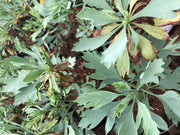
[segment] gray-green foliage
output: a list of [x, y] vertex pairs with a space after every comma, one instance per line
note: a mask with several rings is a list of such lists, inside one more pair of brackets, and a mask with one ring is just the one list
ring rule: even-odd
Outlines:
[[[110, 1], [102, 0], [98, 4], [96, 0], [85, 0], [84, 2], [88, 5], [77, 15], [80, 19], [89, 20], [93, 22], [95, 26], [101, 26], [101, 32], [98, 37], [90, 38], [82, 37], [79, 42], [75, 44], [73, 51], [77, 51], [92, 50], [96, 49], [104, 45], [107, 40], [113, 35], [115, 31], [120, 31], [119, 34], [116, 34], [114, 39], [107, 49], [102, 53], [101, 62], [105, 63], [105, 65], [109, 68], [113, 63], [118, 67], [120, 63], [129, 66], [127, 59], [121, 59], [127, 55], [122, 52], [130, 50], [130, 57], [135, 53], [138, 48], [144, 58], [151, 61], [156, 58], [156, 52], [154, 47], [152, 46], [150, 41], [139, 34], [134, 28], [138, 28], [142, 29], [149, 34], [156, 38], [164, 40], [168, 38], [168, 33], [162, 28], [158, 26], [154, 26], [149, 24], [139, 24], [134, 22], [135, 19], [142, 17], [153, 17], [164, 18], [168, 19], [173, 18], [178, 15], [173, 11], [179, 9], [178, 4], [180, 4], [180, 0], [174, 1], [167, 0], [162, 4], [162, 0], [151, 0], [147, 6], [142, 10], [135, 14], [133, 8], [137, 0], [127, 0], [129, 1], [123, 0], [124, 1], [118, 0], [114, 0], [114, 6], [108, 2]], [[123, 77], [129, 74], [130, 68], [123, 69], [123, 68], [117, 68], [119, 74]], [[114, 24], [114, 23], [119, 24], [119, 27], [117, 26], [112, 29], [108, 27]], [[107, 32], [103, 35], [104, 30]], [[171, 3], [170, 7], [167, 3]]]
[[[179, 42], [175, 42], [177, 37], [173, 39], [166, 45], [162, 39], [168, 39], [168, 33], [162, 28], [145, 23], [139, 24], [135, 20], [141, 17], [154, 17], [170, 19], [176, 16], [175, 10], [179, 10], [180, 0], [173, 1], [167, 0], [162, 1], [158, 0], [151, 0], [145, 8], [135, 14], [134, 7], [137, 0], [82, 0], [77, 0], [73, 1], [65, 0], [46, 0], [44, 4], [39, 4], [37, 0], [10, 0], [6, 1], [0, 0], [0, 52], [1, 53], [0, 64], [0, 134], [10, 133], [31, 134], [51, 134], [56, 133], [68, 135], [73, 135], [94, 134], [93, 129], [104, 120], [106, 134], [113, 130], [119, 135], [137, 135], [140, 129], [145, 135], [159, 135], [159, 129], [168, 130], [167, 123], [158, 115], [154, 113], [148, 99], [150, 95], [159, 99], [163, 104], [165, 112], [170, 120], [176, 125], [180, 122], [179, 108], [180, 96], [178, 92], [180, 89], [179, 81], [180, 72], [179, 67], [174, 70], [168, 68], [170, 61], [169, 55], [179, 56], [180, 54], [176, 49], [180, 48]], [[86, 78], [86, 83], [79, 81], [71, 85], [79, 74], [76, 75], [72, 72], [76, 59], [70, 57], [66, 59], [64, 57], [60, 58], [58, 49], [63, 45], [62, 38], [65, 39], [72, 34], [70, 30], [76, 20], [69, 20], [69, 15], [75, 11], [71, 8], [79, 3], [83, 4], [83, 10], [78, 14], [80, 25], [78, 28], [76, 37], [80, 37], [80, 41], [76, 43], [73, 49], [75, 51], [88, 51], [83, 53], [83, 58], [86, 62], [84, 66], [95, 71], [90, 76]], [[145, 59], [141, 59], [142, 65], [136, 65], [129, 60], [137, 52], [137, 48]], [[89, 37], [95, 25], [97, 29], [101, 29], [99, 37], [89, 38]], [[15, 52], [11, 53], [12, 56], [3, 54], [6, 50], [7, 44], [12, 45]], [[21, 38], [36, 41], [25, 46]], [[164, 91], [163, 94], [155, 94], [151, 90], [160, 89]], [[103, 52], [95, 52], [94, 50], [103, 46]], [[137, 28], [141, 29], [150, 35], [145, 34], [141, 35]], [[78, 96], [74, 103], [70, 96]], [[133, 108], [137, 106], [137, 114], [135, 117]], [[18, 38], [12, 37], [14, 31]], [[68, 84], [67, 88], [59, 86]], [[56, 51], [50, 50], [55, 46]], [[81, 116], [80, 120], [76, 115]], [[74, 104], [78, 102], [78, 107]], [[107, 44], [108, 48], [104, 50]], [[92, 82], [90, 78], [95, 79]], [[17, 56], [21, 54], [25, 56]], [[106, 87], [107, 84], [112, 85]], [[96, 84], [97, 82], [101, 85]], [[20, 120], [17, 122], [13, 121]]]
[[[148, 100], [148, 94], [157, 97], [163, 104], [164, 109], [169, 119], [173, 120], [173, 123], [177, 125], [180, 120], [179, 113], [179, 97], [180, 97], [179, 93], [172, 90], [164, 90], [167, 89], [174, 89], [179, 90], [179, 78], [178, 76], [180, 72], [179, 68], [175, 69], [174, 72], [169, 71], [168, 73], [169, 69], [165, 69], [169, 63], [167, 58], [159, 58], [151, 62], [142, 61], [142, 65], [138, 66], [132, 65], [132, 67], [138, 75], [136, 75], [130, 71], [129, 80], [124, 80], [119, 77], [116, 71], [112, 65], [108, 70], [100, 60], [100, 56], [94, 53], [85, 52], [83, 58], [88, 62], [84, 65], [91, 69], [96, 69], [96, 72], [89, 76], [95, 79], [102, 80], [104, 81], [101, 83], [109, 84], [113, 84], [115, 87], [112, 92], [108, 92], [103, 90], [103, 86], [101, 91], [91, 92], [82, 94], [74, 101], [83, 106], [90, 109], [81, 114], [82, 119], [80, 122], [79, 126], [83, 128], [87, 128], [91, 129], [101, 122], [105, 116], [112, 116], [110, 124], [109, 121], [109, 117], [107, 117], [106, 122], [106, 133], [108, 133], [112, 128], [114, 124], [117, 134], [122, 135], [137, 134], [137, 129], [142, 127], [145, 133], [145, 134], [158, 135], [160, 134], [159, 128], [164, 130], [168, 129], [166, 122], [158, 115], [153, 113]], [[138, 106], [138, 113], [136, 118], [134, 118], [132, 108], [136, 102]], [[154, 94], [150, 89], [162, 89], [166, 92], [163, 94]], [[168, 49], [174, 49], [173, 42], [171, 42]], [[159, 54], [162, 54], [166, 47], [165, 48], [161, 48]], [[99, 119], [94, 118], [93, 115], [99, 116]], [[113, 105], [110, 110], [106, 108]], [[178, 45], [178, 43], [175, 44]], [[136, 83], [136, 85], [133, 84]], [[133, 120], [136, 119], [136, 121]]]

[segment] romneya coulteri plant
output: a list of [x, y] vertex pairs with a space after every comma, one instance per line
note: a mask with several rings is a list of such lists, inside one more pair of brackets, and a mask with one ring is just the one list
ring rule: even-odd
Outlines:
[[[74, 51], [92, 51], [94, 52], [84, 52], [83, 58], [88, 62], [84, 65], [90, 69], [94, 69], [97, 71], [89, 76], [92, 78], [99, 80], [103, 80], [100, 87], [101, 91], [95, 91], [83, 94], [75, 100], [79, 105], [90, 109], [86, 109], [81, 116], [80, 127], [91, 129], [95, 127], [104, 119], [106, 119], [105, 130], [107, 135], [110, 130], [114, 129], [118, 135], [135, 135], [143, 133], [146, 135], [159, 135], [159, 129], [168, 130], [168, 127], [166, 123], [161, 117], [154, 113], [152, 108], [148, 100], [149, 95], [154, 96], [162, 102], [166, 114], [176, 126], [180, 120], [179, 110], [180, 106], [180, 97], [179, 93], [180, 87], [179, 82], [180, 68], [176, 68], [174, 71], [168, 68], [171, 61], [169, 55], [179, 56], [180, 54], [176, 49], [180, 48], [180, 42], [174, 43], [176, 38], [172, 39], [164, 48], [165, 43], [163, 40], [170, 38], [167, 31], [159, 26], [163, 25], [162, 20], [164, 20], [164, 24], [169, 21], [172, 22], [176, 20], [177, 13], [174, 11], [179, 9], [180, 0], [176, 1], [164, 0], [166, 1], [155, 0], [151, 0], [146, 7], [138, 12], [135, 11], [145, 3], [141, 2], [136, 4], [137, 0], [115, 0], [110, 5], [110, 1], [102, 0], [98, 1], [94, 0], [83, 0], [87, 4], [82, 11], [77, 15], [79, 18], [92, 21], [97, 28], [99, 28], [100, 34], [94, 38], [82, 37], [79, 42], [75, 44]], [[142, 17], [152, 17], [153, 24], [143, 23], [138, 23], [138, 18]], [[112, 84], [115, 88], [114, 92], [103, 90], [103, 87], [107, 84]], [[103, 45], [103, 52], [99, 54], [93, 51]], [[163, 94], [156, 94], [151, 90], [159, 90], [157, 89], [164, 90]], [[138, 109], [136, 117], [133, 114], [133, 109], [137, 105]], [[136, 58], [139, 53], [144, 57], [142, 58]], [[142, 29], [145, 33], [141, 33]], [[109, 44], [104, 44], [108, 41]]]
[[[147, 5], [143, 2], [139, 2], [135, 0], [40, 0], [40, 4], [37, 0], [0, 0], [0, 51], [1, 51], [0, 64], [0, 134], [26, 134], [28, 135], [41, 134], [88, 135], [95, 134], [94, 129], [105, 120], [105, 131], [107, 135], [112, 129], [119, 135], [135, 135], [139, 134], [152, 135], [158, 135], [161, 130], [168, 130], [168, 126], [161, 116], [155, 114], [149, 101], [149, 97], [154, 97], [162, 102], [165, 112], [168, 117], [176, 126], [180, 120], [180, 101], [179, 92], [180, 68], [172, 69], [169, 68], [171, 61], [170, 55], [179, 56], [180, 42], [176, 42], [177, 36], [166, 44], [165, 40], [169, 38], [168, 32], [161, 27], [165, 25], [178, 23], [179, 19], [179, 10], [180, 0], [173, 1], [167, 0], [162, 1], [158, 0], [151, 0]], [[83, 53], [83, 57], [86, 62], [84, 65], [95, 72], [88, 77], [86, 81], [75, 81], [77, 76], [73, 66], [77, 59], [73, 57], [66, 58], [59, 54], [59, 50], [64, 46], [69, 44], [64, 44], [64, 39], [68, 40], [71, 35], [74, 28], [74, 20], [70, 20], [71, 13], [76, 14], [75, 9], [79, 5], [83, 5], [82, 11], [76, 15], [79, 20], [76, 36], [81, 38], [79, 42], [74, 45], [73, 51], [79, 51]], [[142, 21], [140, 17], [151, 17], [153, 23]], [[90, 34], [94, 27], [99, 34], [94, 34], [95, 38], [89, 38]], [[112, 86], [111, 92], [106, 89], [107, 84]], [[72, 101], [71, 96], [77, 97], [76, 101]], [[161, 94], [155, 94], [155, 91], [161, 91]], [[101, 82], [99, 86], [95, 82]], [[95, 80], [90, 81], [89, 77]]]

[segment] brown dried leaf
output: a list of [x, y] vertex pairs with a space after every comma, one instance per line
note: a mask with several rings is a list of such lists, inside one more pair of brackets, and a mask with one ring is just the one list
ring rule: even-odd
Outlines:
[[[137, 65], [141, 65], [142, 61], [141, 60], [141, 53], [139, 49], [138, 48], [132, 56], [131, 54], [131, 57], [130, 57], [134, 64]], [[132, 49], [133, 45], [132, 46], [132, 41], [130, 38], [128, 41], [128, 51], [130, 51]], [[128, 54], [130, 55], [130, 53]]]
[[53, 71], [57, 72], [58, 71], [63, 71], [71, 68], [67, 67], [71, 64], [67, 61], [63, 61], [65, 62], [62, 62], [58, 64], [57, 63], [54, 67], [53, 65]]
[[140, 2], [138, 3], [137, 3], [131, 13], [132, 16], [136, 10], [142, 6], [147, 4], [147, 2]]

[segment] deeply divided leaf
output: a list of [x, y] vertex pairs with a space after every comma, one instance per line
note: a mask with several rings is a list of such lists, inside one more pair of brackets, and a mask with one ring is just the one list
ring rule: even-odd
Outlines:
[[78, 14], [78, 17], [82, 19], [89, 20], [93, 22], [95, 26], [99, 26], [104, 25], [111, 23], [120, 22], [119, 18], [118, 18], [115, 16], [110, 15], [103, 11], [99, 11], [95, 9], [91, 8], [85, 7], [85, 9]]
[[133, 116], [133, 105], [129, 105], [131, 106], [128, 106], [121, 116], [116, 120], [116, 124], [115, 129], [118, 135], [136, 135], [138, 134], [137, 131]]
[[94, 92], [86, 93], [78, 97], [75, 101], [76, 102], [80, 105], [84, 105], [86, 107], [93, 107], [93, 109], [98, 109], [103, 106], [110, 102], [119, 96], [118, 94], [106, 91], [96, 91]]
[[117, 29], [113, 31], [112, 32], [105, 35], [92, 38], [85, 38], [87, 37], [81, 38], [79, 42], [75, 44], [75, 47], [71, 50], [76, 51], [80, 51], [89, 50], [93, 50], [101, 46], [117, 31]]
[[180, 0], [163, 0], [163, 3], [162, 0], [151, 0], [147, 6], [142, 10], [140, 11], [131, 18], [131, 20], [133, 20], [140, 17], [151, 17], [164, 18], [169, 19], [173, 18], [177, 16], [176, 12], [174, 12], [174, 11], [179, 9], [180, 1]]
[[93, 6], [97, 8], [101, 8], [107, 10], [112, 10], [108, 3], [107, 4], [106, 0], [97, 0], [99, 1], [95, 0], [85, 0], [83, 1], [89, 5], [89, 6]]
[[116, 104], [115, 102], [112, 102], [96, 110], [87, 110], [84, 112], [83, 112], [81, 116], [82, 118], [79, 124], [80, 127], [82, 128], [86, 128], [91, 129], [95, 127], [107, 116], [107, 122], [108, 122], [110, 118], [112, 120], [111, 123], [107, 123], [106, 126], [106, 132], [107, 134], [109, 130], [112, 129], [113, 124], [114, 126], [115, 118], [113, 118], [112, 113], [113, 115], [114, 106], [115, 108]]
[[112, 65], [108, 70], [107, 67], [103, 64], [101, 62], [100, 56], [99, 56], [96, 54], [91, 53], [89, 52], [85, 52], [83, 57], [88, 63], [83, 64], [88, 68], [97, 70], [96, 71], [96, 72], [90, 75], [91, 78], [101, 80], [117, 80], [122, 81], [121, 77], [118, 74], [114, 67]]
[[180, 91], [180, 83], [179, 85], [180, 81], [180, 67], [179, 67], [175, 69], [173, 73], [172, 71], [172, 74], [170, 74], [166, 75], [163, 79], [162, 77], [159, 84], [162, 88], [167, 89], [175, 89], [179, 91]]
[[[175, 119], [175, 121], [180, 121], [180, 112], [179, 114], [180, 110], [180, 94], [178, 92], [172, 91], [169, 91], [165, 92], [165, 93], [161, 95], [157, 95], [156, 97], [158, 97], [162, 102], [166, 113], [168, 117], [174, 121], [174, 118], [176, 115], [177, 119]], [[177, 124], [177, 122], [174, 123]]]
[[136, 125], [138, 129], [142, 120], [143, 124], [143, 128], [146, 135], [159, 135], [160, 132], [159, 132], [157, 123], [154, 121], [149, 110], [146, 105], [138, 101], [138, 113], [136, 119]]
[[148, 64], [145, 71], [140, 75], [140, 84], [139, 88], [140, 87], [144, 84], [146, 84], [150, 82], [152, 83], [153, 82], [157, 84], [159, 83], [159, 80], [157, 74], [161, 73], [165, 70], [162, 68], [162, 66], [164, 63], [162, 59], [157, 59], [152, 62], [153, 63], [148, 63]]
[[117, 58], [122, 56], [123, 52], [127, 47], [127, 36], [126, 31], [126, 27], [125, 25], [120, 36], [112, 45], [111, 43], [111, 46], [104, 51], [102, 55], [102, 62], [106, 64], [105, 65], [109, 68], [110, 68], [110, 66], [116, 62]]
[[28, 72], [25, 70], [23, 70], [18, 72], [18, 77], [14, 77], [13, 79], [13, 77], [8, 80], [6, 86], [5, 84], [2, 88], [2, 92], [7, 92], [5, 93], [11, 92], [15, 94], [18, 94], [19, 93], [19, 89], [23, 88], [24, 87], [28, 85], [24, 82], [23, 81], [24, 77], [26, 76]]

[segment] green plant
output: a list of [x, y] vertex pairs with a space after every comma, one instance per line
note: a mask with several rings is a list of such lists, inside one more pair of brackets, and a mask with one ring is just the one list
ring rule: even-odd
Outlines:
[[[175, 49], [180, 48], [180, 42], [173, 44], [176, 39], [176, 37], [163, 48], [164, 42], [151, 37], [150, 40], [156, 41], [154, 46], [158, 45], [160, 49], [157, 55], [161, 58], [156, 59], [152, 62], [148, 62], [143, 60], [141, 65], [137, 65], [131, 64], [131, 71], [129, 75], [125, 80], [121, 78], [113, 65], [108, 70], [105, 65], [101, 63], [101, 57], [95, 53], [85, 52], [83, 58], [88, 62], [84, 65], [90, 69], [94, 69], [97, 71], [89, 76], [92, 78], [99, 80], [103, 80], [98, 90], [82, 94], [75, 101], [78, 105], [82, 106], [87, 109], [81, 114], [82, 118], [79, 124], [80, 128], [85, 128], [92, 129], [98, 125], [103, 119], [106, 119], [105, 127], [106, 135], [114, 128], [114, 129], [118, 135], [129, 135], [131, 134], [136, 135], [142, 133], [144, 130], [144, 134], [149, 135], [159, 135], [160, 132], [159, 129], [168, 130], [168, 127], [165, 121], [158, 115], [153, 112], [154, 108], [152, 108], [149, 102], [149, 96], [153, 96], [160, 100], [163, 104], [164, 109], [166, 114], [171, 121], [177, 126], [180, 121], [179, 108], [180, 98], [180, 94], [176, 91], [180, 91], [179, 79], [180, 69], [179, 67], [173, 71], [166, 67], [170, 64], [170, 59], [167, 58], [168, 55], [173, 55], [180, 56], [180, 53]], [[106, 84], [112, 84], [114, 87], [113, 92], [107, 91], [103, 89]], [[135, 106], [138, 107], [137, 111], [137, 115], [133, 115], [133, 109]], [[152, 90], [161, 90], [163, 94], [155, 94]]]
[[[53, 56], [52, 61], [49, 57], [47, 52], [43, 48], [41, 49], [36, 46], [32, 46], [31, 50], [26, 48], [17, 38], [15, 41], [16, 49], [20, 52], [30, 55], [25, 57], [12, 56], [8, 58], [1, 60], [1, 81], [2, 86], [1, 91], [2, 97], [7, 97], [2, 94], [12, 94], [12, 101], [15, 95], [15, 101], [11, 102], [16, 106], [26, 102], [30, 104], [25, 107], [24, 111], [28, 116], [27, 118], [23, 118], [22, 124], [14, 129], [19, 129], [26, 130], [23, 132], [29, 132], [29, 130], [34, 131], [33, 134], [42, 134], [47, 132], [51, 132], [51, 130], [55, 132], [52, 128], [56, 123], [63, 123], [67, 125], [64, 127], [74, 132], [76, 131], [67, 123], [70, 117], [70, 114], [68, 114], [68, 110], [70, 109], [73, 104], [67, 100], [67, 95], [71, 88], [61, 87], [57, 85], [66, 82], [71, 82], [73, 78], [71, 73], [67, 73], [73, 66], [75, 58], [67, 58], [71, 63], [67, 62], [65, 58], [63, 62], [62, 60]], [[51, 118], [53, 120], [48, 120]], [[62, 121], [59, 122], [58, 119]], [[64, 128], [62, 128], [63, 133]], [[38, 108], [36, 109], [32, 107]], [[6, 118], [8, 120], [10, 119]]]
[[[159, 135], [160, 129], [167, 130], [168, 126], [165, 120], [155, 113], [158, 108], [154, 107], [151, 103], [150, 97], [161, 101], [164, 107], [165, 112], [170, 120], [176, 125], [180, 120], [179, 110], [180, 72], [179, 67], [173, 69], [169, 68], [171, 61], [171, 55], [180, 56], [178, 49], [180, 48], [180, 42], [176, 42], [177, 38], [173, 38], [167, 45], [163, 39], [168, 39], [168, 33], [160, 27], [170, 23], [177, 24], [180, 16], [174, 17], [179, 14], [178, 8], [179, 0], [173, 1], [167, 0], [157, 8], [156, 4], [160, 3], [160, 0], [151, 0], [149, 4], [139, 12], [138, 10], [147, 4], [135, 0], [58, 0], [0, 0], [0, 90], [0, 134], [45, 135], [57, 134], [72, 135], [88, 135], [96, 134], [98, 127], [105, 123], [105, 130], [107, 134], [113, 130], [119, 135], [139, 134], [143, 133], [147, 135]], [[81, 51], [75, 52], [70, 51], [77, 38], [81, 38], [79, 43], [75, 43], [74, 51]], [[157, 18], [148, 18], [153, 22], [148, 24], [144, 21], [145, 17], [159, 17]], [[164, 14], [154, 14], [154, 12], [160, 12]], [[139, 57], [140, 52], [144, 58]], [[155, 93], [160, 91], [160, 95]], [[79, 10], [83, 9], [79, 14]]]
[[[114, 4], [109, 4], [110, 1], [102, 0], [97, 2], [96, 0], [83, 0], [87, 5], [77, 16], [82, 19], [89, 20], [93, 22], [95, 26], [100, 26], [102, 27], [101, 31], [100, 36], [92, 38], [82, 37], [79, 42], [75, 44], [73, 51], [78, 51], [93, 50], [98, 48], [104, 45], [104, 43], [114, 35], [115, 36], [108, 48], [104, 50], [102, 54], [101, 61], [106, 64], [108, 68], [113, 64], [115, 64], [117, 68], [118, 73], [123, 77], [129, 74], [130, 70], [130, 58], [133, 59], [133, 56], [137, 55], [138, 51], [140, 51], [143, 57], [147, 60], [153, 61], [156, 57], [156, 47], [152, 46], [152, 42], [140, 34], [137, 30], [141, 29], [147, 33], [158, 39], [164, 40], [168, 38], [168, 33], [162, 28], [158, 26], [152, 25], [145, 22], [141, 24], [138, 22], [138, 18], [145, 17], [163, 18], [170, 19], [175, 17], [178, 15], [173, 11], [179, 9], [180, 0], [176, 1], [165, 0], [162, 4], [162, 0], [151, 0], [147, 6], [143, 9], [136, 13], [136, 10], [145, 4], [142, 2], [136, 4], [137, 0], [114, 0]], [[156, 5], [161, 5], [160, 7]]]

